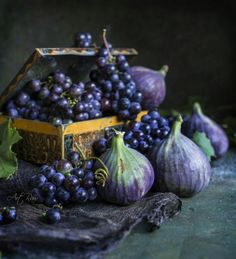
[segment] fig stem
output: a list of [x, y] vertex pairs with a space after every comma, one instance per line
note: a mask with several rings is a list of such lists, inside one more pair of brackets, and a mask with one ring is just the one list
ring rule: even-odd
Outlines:
[[166, 76], [168, 71], [169, 71], [169, 66], [167, 65], [163, 65], [159, 71], [164, 77]]
[[176, 135], [180, 133], [181, 129], [181, 127], [183, 120], [181, 114], [178, 114], [172, 128], [171, 133], [172, 135]]
[[112, 132], [113, 130], [117, 137], [118, 135], [123, 137], [125, 133], [126, 132], [123, 132], [119, 131], [114, 128], [111, 128]]
[[195, 102], [193, 106], [193, 111], [198, 114], [201, 115], [203, 114], [200, 104], [197, 102]]
[[119, 147], [124, 147], [125, 145], [124, 140], [124, 136], [125, 132], [122, 132], [115, 130], [115, 134], [116, 134], [112, 139], [112, 147], [116, 148]]

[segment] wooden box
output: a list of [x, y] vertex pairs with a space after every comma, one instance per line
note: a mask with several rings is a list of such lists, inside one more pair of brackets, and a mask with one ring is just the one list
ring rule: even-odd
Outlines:
[[[13, 124], [18, 130], [23, 139], [13, 147], [17, 153], [19, 158], [24, 160], [41, 164], [44, 163], [50, 163], [57, 159], [66, 157], [67, 152], [74, 148], [77, 142], [88, 158], [92, 153], [92, 143], [104, 134], [104, 129], [108, 127], [116, 127], [123, 124], [115, 116], [97, 119], [73, 123], [68, 125], [55, 126], [49, 123], [24, 119], [14, 119]], [[88, 79], [88, 75], [95, 63], [97, 49], [65, 48], [45, 48], [41, 49], [36, 49], [13, 80], [0, 96], [0, 110], [6, 102], [18, 92], [20, 91], [23, 86], [33, 78], [37, 78], [42, 79], [47, 77], [51, 73], [56, 70], [62, 70], [75, 81], [83, 81]], [[133, 49], [114, 49], [113, 55], [123, 54], [130, 58], [138, 53]], [[0, 114], [0, 124], [8, 118]], [[139, 120], [143, 112], [138, 115]]]

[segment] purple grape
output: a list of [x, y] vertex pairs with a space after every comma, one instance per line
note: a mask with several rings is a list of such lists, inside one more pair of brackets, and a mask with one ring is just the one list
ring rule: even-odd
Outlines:
[[49, 181], [51, 178], [56, 172], [54, 168], [50, 166], [48, 166], [41, 172]]
[[68, 177], [67, 175], [64, 181], [64, 185], [65, 189], [69, 191], [69, 192], [73, 192], [78, 186], [79, 188], [80, 182], [77, 176], [73, 175], [69, 175]]
[[51, 90], [52, 93], [59, 95], [63, 92], [63, 88], [59, 85], [54, 85]]
[[7, 111], [8, 116], [12, 118], [16, 118], [19, 117], [19, 113], [18, 113], [17, 109], [13, 108], [9, 108]]
[[104, 81], [104, 83], [102, 85], [103, 92], [111, 92], [112, 90], [112, 83], [109, 81]]
[[83, 100], [88, 103], [92, 101], [94, 98], [92, 94], [90, 93], [85, 93], [83, 96]]
[[101, 57], [106, 57], [104, 58], [108, 57], [109, 53], [108, 55], [108, 52], [106, 48], [100, 48], [98, 55]]
[[94, 185], [94, 181], [90, 179], [86, 179], [86, 178], [85, 176], [82, 182], [82, 186], [87, 189], [92, 187]]
[[88, 195], [88, 199], [91, 201], [92, 201], [96, 200], [97, 196], [98, 196], [96, 188], [92, 187], [87, 190]]
[[87, 169], [92, 169], [92, 168], [94, 164], [93, 160], [88, 160], [87, 162], [86, 160], [85, 167]]
[[65, 108], [68, 107], [68, 101], [64, 98], [63, 97], [61, 98], [57, 101], [57, 105], [61, 108]]
[[80, 153], [76, 151], [72, 151], [67, 155], [67, 159], [74, 165], [75, 165], [80, 162], [80, 157], [81, 159], [80, 154]]
[[58, 101], [59, 97], [60, 98], [57, 94], [53, 93], [54, 94], [50, 94], [49, 97], [48, 97], [51, 102], [54, 102]]
[[128, 70], [129, 69], [129, 65], [128, 62], [124, 61], [120, 62], [119, 62], [118, 66], [120, 71], [124, 71], [124, 72]]
[[152, 111], [154, 110], [150, 111], [149, 110], [148, 114], [151, 118], [155, 120], [160, 118], [160, 116], [158, 112], [156, 111]]
[[85, 89], [80, 87], [82, 86], [74, 84], [73, 84], [69, 90], [69, 92], [68, 92], [70, 97], [75, 98], [77, 98], [83, 94], [84, 90]]
[[83, 169], [84, 168], [76, 168], [72, 169], [70, 173], [73, 175], [77, 176], [79, 178], [77, 179], [82, 179], [84, 177], [85, 173]]
[[47, 182], [41, 187], [41, 189], [44, 194], [50, 196], [48, 195], [52, 195], [54, 194], [56, 190], [56, 187], [53, 183]]
[[84, 113], [80, 113], [76, 115], [75, 118], [76, 121], [84, 121], [85, 120]]
[[142, 111], [140, 110], [142, 109], [140, 103], [136, 102], [132, 102], [130, 108], [131, 115], [132, 114], [136, 114]]
[[129, 145], [130, 143], [131, 148], [137, 149], [139, 144], [138, 140], [134, 139], [132, 139], [129, 141]]
[[124, 83], [126, 83], [130, 82], [132, 78], [130, 74], [126, 72], [122, 74], [122, 79]]
[[55, 72], [53, 76], [54, 80], [58, 83], [63, 84], [66, 78], [64, 73], [60, 72]]
[[30, 100], [30, 96], [26, 93], [24, 92], [20, 92], [16, 98], [15, 102], [16, 102], [17, 105], [21, 107], [26, 105], [29, 101]]
[[48, 91], [48, 88], [45, 87], [41, 87], [43, 88], [39, 91], [38, 96], [39, 99], [44, 100], [48, 97], [49, 97], [50, 93], [49, 89]]
[[111, 103], [109, 99], [103, 98], [102, 97], [101, 104], [101, 108], [103, 112], [107, 112], [111, 110]]
[[74, 108], [75, 112], [81, 113], [79, 112], [84, 112], [85, 110], [84, 104], [82, 102], [78, 102]]
[[93, 181], [94, 181], [95, 178], [94, 175], [93, 171], [87, 171], [84, 177], [84, 180], [88, 179], [87, 180], [89, 179]]
[[147, 123], [151, 120], [151, 116], [147, 114], [145, 115], [143, 115], [141, 119], [141, 120], [143, 123]]
[[35, 120], [38, 118], [39, 113], [40, 112], [36, 109], [33, 108], [29, 110], [28, 115], [27, 114], [28, 119]]
[[96, 100], [100, 101], [102, 97], [102, 93], [99, 91], [94, 91], [92, 94], [95, 100]]
[[41, 84], [40, 80], [35, 79], [31, 80], [28, 84], [28, 85], [27, 89], [32, 93], [36, 93], [40, 91], [41, 89]]
[[130, 100], [127, 98], [121, 98], [119, 102], [119, 106], [121, 110], [125, 109], [129, 109], [131, 105]]
[[46, 198], [44, 202], [46, 206], [51, 207], [55, 206], [58, 202], [57, 201], [55, 198], [56, 197], [50, 196]]
[[97, 100], [93, 100], [91, 103], [94, 109], [99, 110], [101, 109], [101, 105], [99, 101]]
[[83, 203], [85, 203], [88, 199], [88, 195], [87, 191], [83, 188], [81, 187], [82, 188], [78, 188], [74, 193], [72, 198], [74, 202]]
[[117, 90], [121, 90], [126, 88], [125, 83], [124, 85], [123, 81], [119, 80], [120, 81], [115, 82], [113, 86], [113, 90], [116, 91]]
[[118, 64], [122, 63], [122, 62], [126, 61], [126, 57], [123, 55], [117, 55], [116, 60]]
[[60, 172], [65, 173], [70, 172], [73, 168], [72, 164], [67, 160], [65, 159], [61, 159], [63, 160], [59, 160], [56, 166], [56, 170]]
[[49, 224], [53, 224], [58, 223], [61, 219], [61, 214], [59, 210], [57, 209], [49, 209], [43, 216], [44, 221]]
[[96, 84], [94, 82], [90, 81], [86, 83], [85, 86], [85, 90], [87, 91], [91, 91], [96, 89]]
[[33, 188], [37, 187], [37, 188], [41, 187], [47, 182], [47, 178], [42, 174], [37, 174], [33, 176], [32, 176], [30, 180], [30, 184], [31, 188]]
[[114, 83], [119, 81], [119, 75], [115, 73], [111, 75], [110, 78], [111, 82]]
[[102, 57], [99, 57], [96, 62], [98, 67], [99, 67], [103, 68], [106, 64], [107, 62], [106, 58]]
[[130, 115], [130, 114], [129, 110], [121, 110], [121, 112], [120, 110], [118, 114], [119, 118], [119, 119], [124, 120], [124, 121], [129, 119]]
[[105, 152], [108, 147], [107, 139], [103, 138], [100, 138], [100, 139], [94, 142], [93, 147], [94, 151], [98, 154], [100, 155], [101, 154]]
[[56, 192], [55, 195], [56, 199], [61, 203], [63, 204], [69, 200], [70, 198], [70, 193], [62, 187], [59, 187]]
[[132, 101], [141, 103], [142, 99], [143, 99], [142, 94], [141, 92], [137, 92], [135, 93], [134, 93], [131, 99]]
[[107, 64], [104, 69], [105, 72], [109, 75], [115, 73], [116, 69], [115, 65], [113, 64]]
[[52, 176], [51, 181], [54, 185], [58, 187], [58, 186], [62, 185], [63, 181], [65, 180], [65, 176], [61, 173], [56, 173]]

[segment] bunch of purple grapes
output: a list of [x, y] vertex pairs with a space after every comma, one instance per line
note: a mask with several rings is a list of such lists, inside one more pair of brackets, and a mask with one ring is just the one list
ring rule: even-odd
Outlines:
[[[125, 144], [130, 147], [139, 151], [144, 154], [148, 154], [154, 145], [158, 144], [159, 142], [167, 137], [170, 131], [169, 121], [165, 118], [160, 115], [157, 111], [151, 109], [147, 114], [142, 116], [141, 122], [134, 121], [130, 121], [129, 123], [124, 126], [122, 130], [125, 132], [124, 137]], [[105, 133], [105, 137], [100, 139], [94, 143], [93, 147], [97, 155], [101, 155], [110, 145], [110, 141], [112, 137], [115, 133], [109, 130]]]
[[6, 104], [5, 109], [6, 114], [13, 118], [24, 118], [32, 120], [37, 120], [51, 122], [56, 125], [67, 124], [76, 121], [82, 121], [102, 117], [101, 106], [100, 101], [101, 103], [102, 94], [94, 82], [89, 81], [85, 83], [80, 82], [76, 84], [72, 82], [71, 78], [60, 72], [55, 72], [54, 74], [49, 76], [44, 82], [37, 79], [32, 80], [24, 87], [22, 91]]
[[85, 48], [92, 47], [92, 37], [90, 33], [76, 33], [75, 37], [74, 38], [74, 47]]
[[107, 115], [113, 114], [118, 115], [119, 119], [124, 121], [128, 120], [132, 120], [136, 119], [137, 115], [142, 109], [141, 104], [142, 98], [142, 94], [137, 91], [135, 82], [133, 81], [131, 76], [129, 72], [129, 64], [126, 59], [125, 55], [119, 55], [115, 57], [111, 55], [112, 49], [112, 45], [107, 42], [104, 35], [104, 45], [99, 49], [97, 61], [97, 69], [91, 71], [90, 75], [90, 79], [98, 85], [102, 91], [103, 95], [101, 102], [102, 112]]
[[97, 191], [95, 187], [95, 179], [93, 169], [93, 160], [89, 160], [84, 163], [81, 162], [80, 154], [75, 151], [71, 151], [68, 156], [68, 161], [67, 159], [56, 161], [52, 166], [44, 165], [39, 168], [39, 172], [31, 178], [30, 183], [31, 193], [36, 203], [42, 203], [49, 207], [52, 207], [56, 205], [65, 205], [71, 203], [84, 203], [88, 201], [94, 201], [97, 197]]

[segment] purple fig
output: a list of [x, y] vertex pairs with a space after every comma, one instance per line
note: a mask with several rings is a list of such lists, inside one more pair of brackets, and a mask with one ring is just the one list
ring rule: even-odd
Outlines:
[[184, 122], [182, 130], [184, 134], [190, 138], [192, 138], [194, 133], [196, 132], [196, 131], [205, 133], [209, 140], [210, 140], [211, 144], [214, 149], [216, 158], [218, 158], [224, 155], [227, 151], [229, 146], [229, 142], [226, 134], [222, 128], [215, 122], [205, 115], [204, 115], [200, 106], [199, 103], [195, 103], [193, 109], [193, 111], [190, 117]]
[[166, 88], [165, 77], [169, 69], [167, 65], [165, 65], [158, 71], [156, 71], [145, 67], [139, 66], [130, 67], [129, 71], [136, 85], [138, 91], [141, 92], [143, 97], [142, 106], [145, 109], [152, 109], [157, 107], [164, 101], [166, 94]]
[[172, 127], [171, 131], [167, 138], [155, 146], [149, 155], [149, 158], [153, 166], [155, 174], [155, 178], [153, 186], [153, 191], [166, 192], [172, 192], [181, 197], [190, 197], [200, 192], [209, 184], [211, 173], [211, 168], [207, 157], [199, 147], [192, 141], [181, 133], [181, 125], [183, 121], [181, 115], [178, 116]]

